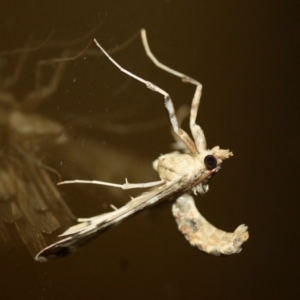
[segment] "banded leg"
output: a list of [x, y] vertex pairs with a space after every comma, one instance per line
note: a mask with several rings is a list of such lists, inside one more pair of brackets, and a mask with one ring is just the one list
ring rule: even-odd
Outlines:
[[173, 75], [181, 78], [183, 82], [191, 83], [196, 86], [196, 89], [193, 98], [190, 113], [190, 128], [198, 151], [199, 152], [206, 150], [206, 140], [203, 131], [200, 126], [196, 124], [196, 119], [202, 93], [202, 84], [194, 79], [167, 66], [158, 61], [151, 51], [148, 42], [145, 29], [141, 29], [141, 37], [145, 51], [147, 55], [154, 64], [159, 68]]
[[166, 108], [169, 114], [169, 118], [174, 131], [182, 140], [186, 145], [191, 152], [193, 154], [197, 154], [197, 150], [195, 144], [189, 136], [183, 129], [179, 128], [172, 100], [169, 94], [165, 91], [159, 87], [150, 82], [143, 79], [125, 69], [118, 64], [103, 48], [98, 42], [95, 38], [94, 41], [96, 45], [106, 56], [120, 71], [137, 80], [145, 84], [147, 88], [162, 95], [163, 95]]

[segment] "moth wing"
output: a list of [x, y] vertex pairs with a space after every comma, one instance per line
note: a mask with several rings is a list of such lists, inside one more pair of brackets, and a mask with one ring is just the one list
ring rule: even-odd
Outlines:
[[7, 229], [6, 223], [14, 224], [21, 238], [33, 257], [47, 245], [47, 239], [42, 233], [50, 234], [59, 228], [67, 228], [73, 224], [76, 219], [64, 201], [63, 197], [53, 183], [49, 173], [40, 160], [29, 152], [18, 143], [15, 145], [9, 145], [7, 150], [10, 155], [0, 155], [0, 244], [10, 242], [11, 238]]
[[78, 219], [80, 223], [71, 227], [60, 236], [65, 236], [67, 237], [45, 248], [36, 255], [35, 260], [40, 261], [46, 261], [52, 258], [58, 258], [66, 256], [76, 251], [81, 247], [95, 238], [105, 231], [116, 225], [124, 219], [136, 213], [149, 206], [151, 206], [159, 202], [171, 197], [182, 189], [181, 184], [185, 180], [179, 180], [168, 185], [159, 186], [132, 199], [125, 205], [117, 210], [87, 219]]

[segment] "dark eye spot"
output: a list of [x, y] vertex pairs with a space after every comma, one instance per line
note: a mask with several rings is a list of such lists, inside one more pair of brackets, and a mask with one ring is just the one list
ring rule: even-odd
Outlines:
[[212, 169], [216, 168], [217, 164], [217, 159], [212, 155], [207, 155], [204, 159], [204, 163], [205, 165], [208, 170], [212, 170]]

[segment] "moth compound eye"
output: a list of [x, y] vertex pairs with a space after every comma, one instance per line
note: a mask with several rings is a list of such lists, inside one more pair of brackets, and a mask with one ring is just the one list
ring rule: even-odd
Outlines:
[[212, 155], [207, 155], [204, 159], [204, 163], [206, 168], [209, 170], [214, 170], [212, 169], [216, 168], [217, 164], [217, 159]]

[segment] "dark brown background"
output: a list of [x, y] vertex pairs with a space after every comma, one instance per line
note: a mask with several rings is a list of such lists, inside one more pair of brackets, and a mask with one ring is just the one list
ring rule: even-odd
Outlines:
[[[223, 299], [295, 299], [299, 291], [299, 241], [299, 206], [296, 192], [297, 170], [299, 166], [299, 99], [296, 85], [299, 81], [299, 27], [297, 7], [290, 1], [202, 1], [197, 0], [105, 1], [2, 1], [0, 5], [0, 33], [2, 50], [22, 47], [31, 35], [41, 42], [53, 30], [52, 40], [69, 40], [85, 33], [102, 21], [102, 25], [96, 35], [105, 48], [112, 47], [125, 40], [141, 27], [147, 28], [149, 41], [153, 51], [161, 61], [201, 81], [205, 86], [198, 121], [205, 131], [209, 146], [219, 145], [233, 150], [235, 156], [223, 165], [222, 170], [211, 183], [209, 192], [204, 198], [198, 197], [198, 208], [214, 225], [229, 231], [243, 223], [249, 226], [250, 238], [240, 254], [223, 258], [206, 255], [192, 248], [177, 231], [168, 202], [128, 220], [70, 257], [42, 264], [34, 261], [20, 242], [0, 249], [0, 294], [2, 299]], [[69, 65], [57, 92], [39, 110], [62, 122], [78, 113], [89, 116], [90, 111], [109, 118], [111, 112], [135, 104], [134, 121], [155, 119], [165, 115], [162, 99], [134, 81], [130, 81], [125, 91], [113, 98], [112, 93], [128, 79], [103, 59], [82, 59]], [[155, 68], [145, 55], [139, 40], [116, 56], [117, 60], [126, 67], [171, 92], [176, 107], [191, 101], [193, 88], [181, 84], [179, 80]], [[145, 158], [150, 170], [152, 161], [161, 153], [167, 153], [172, 140], [167, 126], [157, 130], [124, 136], [100, 132], [92, 137], [121, 151], [130, 151]], [[81, 187], [75, 185], [60, 188], [72, 209], [80, 216], [89, 216], [101, 213], [101, 202], [127, 201], [129, 195], [125, 191], [123, 199], [106, 198], [105, 189], [97, 186]], [[43, 57], [37, 52], [32, 54], [25, 73], [14, 91], [22, 95], [33, 87], [32, 75], [35, 63]], [[84, 157], [82, 141], [91, 138], [87, 130], [74, 130], [78, 148]], [[57, 54], [57, 49], [47, 50], [48, 59]], [[56, 156], [57, 166], [61, 158]]]

